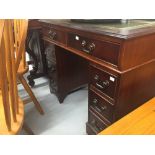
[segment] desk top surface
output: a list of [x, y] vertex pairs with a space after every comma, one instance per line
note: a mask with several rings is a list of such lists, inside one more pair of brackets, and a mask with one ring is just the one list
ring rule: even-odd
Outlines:
[[142, 135], [155, 134], [155, 98], [152, 99], [138, 108], [122, 118], [113, 124], [112, 125], [101, 132], [100, 135]]
[[105, 35], [107, 35], [120, 38], [125, 38], [123, 39], [130, 38], [140, 36], [148, 34], [153, 33], [155, 32], [155, 20], [130, 20], [126, 23], [105, 23], [88, 23], [78, 22], [74, 22], [68, 19], [64, 19], [62, 20], [60, 19], [56, 20], [46, 19], [42, 19], [38, 21], [53, 25], [61, 26], [63, 27], [75, 29], [90, 32], [97, 33]]

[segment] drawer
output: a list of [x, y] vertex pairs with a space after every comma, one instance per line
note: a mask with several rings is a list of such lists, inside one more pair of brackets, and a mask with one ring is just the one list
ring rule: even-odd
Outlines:
[[43, 35], [47, 37], [49, 37], [47, 38], [54, 42], [65, 44], [66, 42], [66, 33], [63, 31], [52, 28], [47, 27], [43, 27], [43, 28], [42, 32], [43, 30]]
[[118, 44], [110, 43], [105, 41], [101, 41], [89, 38], [87, 38], [83, 36], [75, 34], [69, 33], [68, 34], [68, 47], [70, 47], [84, 52], [94, 56], [98, 58], [113, 64], [117, 66], [118, 64], [118, 60], [120, 45]]
[[113, 99], [114, 99], [116, 87], [117, 85], [117, 78], [114, 74], [113, 76], [112, 74], [105, 71], [97, 68], [93, 66], [90, 66], [90, 84], [91, 84], [96, 88], [106, 95], [107, 96]]
[[104, 129], [110, 125], [107, 124], [97, 116], [94, 112], [89, 109], [88, 114], [88, 123], [90, 127], [91, 125], [91, 127], [95, 132], [96, 134], [100, 132]]
[[113, 104], [110, 103], [103, 98], [96, 94], [94, 91], [90, 90], [89, 91], [89, 108], [96, 112], [98, 114], [105, 119], [110, 123], [114, 122], [113, 121], [113, 116], [114, 108]]

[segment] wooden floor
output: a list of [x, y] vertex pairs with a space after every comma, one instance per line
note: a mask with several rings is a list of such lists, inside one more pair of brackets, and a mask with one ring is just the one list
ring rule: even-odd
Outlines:
[[106, 129], [101, 132], [100, 135], [136, 135], [154, 135], [155, 133], [155, 97], [148, 102], [143, 105], [135, 110], [118, 121]]

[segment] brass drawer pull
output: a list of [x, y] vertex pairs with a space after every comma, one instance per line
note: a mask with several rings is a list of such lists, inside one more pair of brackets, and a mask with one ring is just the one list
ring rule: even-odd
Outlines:
[[81, 44], [83, 48], [84, 47], [85, 47], [87, 43], [84, 39]]
[[102, 85], [96, 82], [96, 86], [100, 88], [100, 89], [104, 89], [108, 87], [109, 85], [109, 81], [107, 80], [103, 82], [102, 81]]
[[106, 88], [101, 85], [97, 83], [96, 82], [96, 86], [102, 89]]
[[95, 108], [98, 112], [102, 113], [102, 110], [97, 106], [95, 106]]
[[98, 101], [95, 97], [95, 99], [93, 99], [94, 108], [98, 111], [101, 112], [101, 110], [98, 106], [98, 104], [97, 106]]
[[48, 32], [49, 36], [51, 36], [53, 32], [51, 30]]
[[107, 106], [103, 105], [105, 106], [101, 107], [102, 111], [105, 111], [107, 108]]
[[95, 80], [99, 80], [99, 75], [96, 74], [94, 77]]
[[93, 103], [96, 104], [98, 103], [98, 101], [95, 97], [95, 99], [93, 99]]
[[87, 43], [84, 39], [81, 44], [82, 48], [83, 51], [87, 53], [91, 53], [95, 48], [95, 44], [94, 43], [90, 43], [87, 47]]
[[102, 113], [108, 108], [105, 106], [101, 107], [100, 105], [100, 107], [96, 106], [95, 105], [95, 109], [101, 113]]
[[55, 40], [57, 35], [57, 33], [50, 30], [48, 34], [49, 34], [49, 37], [53, 40]]
[[90, 52], [94, 50], [95, 48], [95, 44], [94, 43], [90, 43], [88, 46], [88, 48]]
[[105, 104], [103, 107], [99, 105], [97, 105], [98, 101], [95, 97], [93, 100], [94, 108], [101, 113], [105, 111], [107, 108], [107, 106]]

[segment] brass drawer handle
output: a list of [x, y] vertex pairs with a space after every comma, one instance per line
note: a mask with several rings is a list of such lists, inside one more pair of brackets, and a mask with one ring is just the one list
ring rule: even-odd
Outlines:
[[50, 35], [52, 35], [53, 32], [51, 30], [47, 33]]
[[106, 88], [101, 85], [97, 83], [96, 82], [96, 86], [102, 89]]
[[93, 98], [93, 104], [95, 105], [93, 105], [95, 109], [101, 113], [102, 112], [100, 108], [99, 108], [97, 104], [98, 102], [99, 101], [95, 98], [94, 100]]
[[50, 30], [48, 34], [49, 34], [49, 37], [53, 40], [55, 40], [57, 35], [57, 33]]
[[102, 111], [105, 111], [107, 108], [107, 106], [103, 105], [105, 106], [101, 107]]
[[95, 44], [94, 43], [90, 43], [88, 46], [89, 51], [92, 52], [95, 48]]
[[99, 80], [99, 75], [96, 74], [94, 77], [94, 78], [96, 81]]
[[84, 39], [81, 44], [82, 48], [83, 51], [89, 54], [90, 53], [95, 49], [95, 44], [94, 43], [90, 43], [87, 47], [87, 43]]
[[102, 85], [96, 82], [96, 86], [100, 88], [100, 89], [104, 89], [108, 87], [109, 85], [109, 81], [107, 80], [103, 82], [102, 81]]
[[81, 44], [83, 48], [84, 47], [88, 44], [87, 43], [84, 39]]
[[94, 108], [101, 113], [105, 111], [107, 108], [107, 106], [105, 105], [103, 106], [97, 105], [98, 101], [95, 97], [93, 100]]
[[93, 100], [94, 105], [95, 104], [99, 103], [98, 102], [98, 101], [95, 97]]
[[102, 113], [108, 108], [105, 106], [101, 107], [95, 106], [95, 109], [101, 113]]
[[102, 113], [102, 110], [97, 106], [95, 106], [95, 108], [98, 112]]

